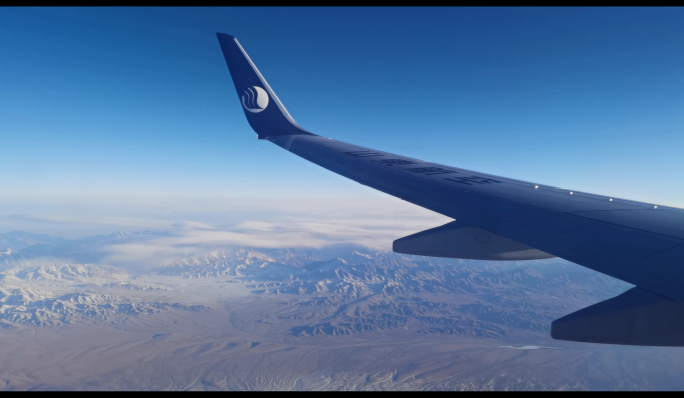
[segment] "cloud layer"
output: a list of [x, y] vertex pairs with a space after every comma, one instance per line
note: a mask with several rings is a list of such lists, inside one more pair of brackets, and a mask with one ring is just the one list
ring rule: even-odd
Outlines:
[[334, 245], [356, 245], [378, 250], [391, 249], [392, 240], [448, 222], [449, 218], [418, 208], [414, 208], [407, 212], [404, 206], [389, 206], [380, 212], [375, 209], [358, 210], [347, 215], [333, 215], [314, 211], [306, 215], [293, 216], [289, 215], [273, 217], [272, 221], [247, 220], [228, 226], [221, 226], [192, 221], [174, 222], [171, 235], [138, 242], [108, 246], [110, 262], [129, 262], [133, 261], [156, 262], [171, 257], [187, 255], [220, 247], [231, 246], [262, 248], [321, 248]]
[[169, 234], [106, 247], [108, 261], [112, 263], [154, 263], [172, 257], [186, 255], [228, 246], [263, 248], [321, 248], [334, 245], [355, 245], [379, 250], [391, 248], [392, 241], [403, 236], [446, 223], [448, 218], [383, 194], [377, 194], [359, 198], [323, 198], [291, 199], [261, 197], [248, 200], [217, 200], [202, 202], [190, 201], [172, 205], [102, 206], [45, 206], [25, 209], [22, 213], [0, 213], [0, 232], [18, 230], [71, 238], [102, 234], [106, 235], [116, 231], [131, 232], [147, 230], [170, 231]]

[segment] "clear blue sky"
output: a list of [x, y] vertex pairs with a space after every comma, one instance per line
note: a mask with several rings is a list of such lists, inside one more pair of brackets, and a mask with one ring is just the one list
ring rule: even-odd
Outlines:
[[300, 198], [345, 196], [359, 199], [372, 195], [368, 189], [336, 177], [268, 143], [258, 141], [245, 120], [214, 32], [236, 35], [299, 125], [317, 134], [417, 158], [535, 182], [684, 207], [684, 8], [551, 8], [426, 8], [375, 9], [371, 8], [210, 8], [188, 9], [102, 8], [1, 8], [0, 13], [0, 178], [3, 182], [0, 197], [8, 212], [20, 211], [16, 203], [64, 201], [97, 202], [106, 198], [126, 198], [127, 204], [177, 197], [190, 202], [208, 197], [259, 196]]

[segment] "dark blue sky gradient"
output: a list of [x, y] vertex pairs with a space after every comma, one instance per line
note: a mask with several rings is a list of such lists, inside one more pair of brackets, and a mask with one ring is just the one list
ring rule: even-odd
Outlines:
[[372, 195], [367, 188], [342, 180], [265, 142], [257, 142], [244, 117], [214, 33], [220, 31], [237, 37], [297, 122], [314, 133], [408, 156], [529, 181], [684, 207], [684, 9], [480, 8], [323, 8], [234, 8], [164, 9], [4, 8], [0, 10], [0, 135], [4, 149], [0, 161], [0, 177], [4, 182], [0, 200], [72, 198], [95, 200], [103, 196], [146, 199], [173, 196], [270, 196], [311, 197]]

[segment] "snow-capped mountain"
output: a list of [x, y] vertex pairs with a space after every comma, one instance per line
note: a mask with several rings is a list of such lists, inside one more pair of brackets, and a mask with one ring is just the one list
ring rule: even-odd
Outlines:
[[[406, 388], [436, 386], [466, 368], [441, 355], [454, 349], [461, 355], [472, 355], [455, 347], [456, 341], [479, 347], [516, 347], [532, 338], [530, 347], [548, 345], [548, 331], [551, 320], [627, 290], [627, 284], [559, 260], [511, 263], [427, 258], [352, 247], [337, 247], [321, 249], [259, 249], [243, 247], [188, 248], [188, 256], [172, 255], [153, 266], [136, 266], [135, 262], [114, 266], [103, 260], [102, 248], [154, 239], [165, 232], [148, 232], [136, 234], [121, 233], [64, 241], [47, 237], [13, 233], [2, 238], [11, 243], [0, 258], [0, 326], [8, 333], [39, 335], [52, 331], [58, 336], [71, 333], [84, 341], [81, 348], [58, 353], [66, 358], [104, 354], [106, 364], [117, 351], [129, 356], [110, 378], [117, 381], [129, 373], [127, 384], [112, 384], [121, 388], [151, 388], [147, 378], [159, 369], [169, 374], [178, 369], [203, 373], [202, 380], [184, 383], [171, 376], [170, 388], [222, 389], [227, 388], [312, 388], [348, 385], [350, 379], [360, 388]], [[518, 365], [503, 365], [500, 372], [486, 376], [502, 386], [521, 387], [521, 375], [514, 373]], [[587, 361], [573, 356], [544, 354], [538, 369], [557, 363], [590, 365]], [[303, 375], [310, 375], [320, 364], [331, 362], [330, 373], [308, 379], [295, 371], [302, 365]], [[454, 383], [459, 388], [467, 388], [490, 367], [484, 366], [480, 372]], [[432, 384], [423, 382], [422, 376], [444, 366], [447, 371]], [[474, 354], [463, 364], [494, 363], [488, 357]], [[13, 345], [0, 336], [0, 354], [7, 356], [14, 351], [1, 351]], [[341, 381], [329, 381], [341, 369], [351, 369]], [[233, 364], [213, 377], [213, 364]], [[110, 343], [107, 336], [114, 329], [123, 343]], [[516, 364], [517, 358], [534, 359], [524, 349], [519, 357], [504, 357]], [[20, 385], [22, 379], [0, 372], [0, 376]], [[350, 366], [349, 358], [373, 352]], [[550, 382], [536, 385], [563, 388], [563, 383]], [[394, 365], [394, 355], [404, 355], [401, 364]], [[412, 349], [420, 341], [435, 345]], [[41, 358], [60, 357], [52, 351]], [[134, 345], [126, 339], [144, 339]], [[425, 358], [414, 367], [414, 358]], [[385, 359], [373, 362], [373, 354]], [[33, 350], [33, 341], [23, 346]], [[44, 365], [39, 360], [33, 369]]]
[[152, 315], [176, 309], [191, 311], [207, 311], [209, 307], [198, 305], [187, 305], [179, 303], [151, 302], [146, 302], [118, 296], [80, 293], [73, 293], [61, 295], [55, 295], [48, 292], [33, 289], [11, 288], [0, 288], [0, 323], [6, 325], [19, 324], [35, 326], [57, 326], [82, 322], [92, 323], [108, 321], [119, 315], [132, 316]]
[[11, 269], [0, 274], [0, 278], [5, 279], [9, 279], [14, 278], [26, 281], [58, 281], [81, 282], [92, 282], [95, 280], [104, 280], [108, 281], [123, 280], [128, 278], [126, 271], [110, 266], [104, 265], [65, 263], [51, 263], [33, 267], [18, 269]]

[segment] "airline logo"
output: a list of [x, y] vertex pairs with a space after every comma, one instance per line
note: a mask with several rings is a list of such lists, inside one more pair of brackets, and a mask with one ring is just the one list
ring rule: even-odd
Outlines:
[[243, 95], [241, 98], [243, 107], [248, 111], [252, 113], [257, 113], [261, 112], [268, 106], [269, 102], [269, 97], [266, 91], [262, 87], [254, 86], [244, 91]]

